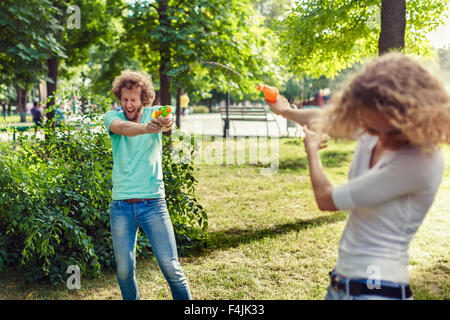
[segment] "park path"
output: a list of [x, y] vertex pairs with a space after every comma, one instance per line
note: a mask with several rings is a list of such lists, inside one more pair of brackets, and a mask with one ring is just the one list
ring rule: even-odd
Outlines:
[[[263, 136], [278, 137], [283, 136], [298, 137], [303, 135], [302, 129], [296, 124], [292, 127], [287, 128], [287, 120], [279, 116], [275, 116], [280, 129], [280, 133], [275, 122], [268, 122], [268, 131], [265, 122], [247, 121], [230, 121], [230, 127], [229, 136], [252, 136], [265, 137]], [[221, 136], [223, 135], [223, 122], [219, 113], [212, 113], [208, 114], [191, 114], [181, 117], [181, 131], [188, 133], [193, 133], [202, 135]], [[6, 132], [0, 132], [0, 142], [5, 142], [12, 139]], [[43, 132], [38, 132], [37, 134], [38, 138], [43, 138]], [[34, 131], [23, 133], [29, 135], [34, 135]]]
[[[265, 122], [247, 121], [230, 121], [230, 127], [229, 136], [268, 136], [272, 137], [287, 136], [301, 136], [302, 132], [301, 128], [295, 124], [295, 127], [287, 128], [287, 120], [279, 116], [275, 116], [280, 129], [280, 133], [275, 122], [268, 122], [268, 135]], [[223, 122], [219, 113], [212, 113], [208, 114], [190, 114], [181, 118], [181, 130], [188, 133], [196, 133], [206, 135], [212, 135], [219, 136], [223, 135]]]

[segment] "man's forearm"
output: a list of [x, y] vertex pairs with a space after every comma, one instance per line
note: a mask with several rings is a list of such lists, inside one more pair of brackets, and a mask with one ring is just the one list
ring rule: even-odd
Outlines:
[[147, 132], [146, 128], [148, 124], [136, 123], [129, 121], [116, 121], [111, 124], [110, 128], [111, 132], [122, 135], [130, 137], [133, 137], [139, 135], [148, 133]]

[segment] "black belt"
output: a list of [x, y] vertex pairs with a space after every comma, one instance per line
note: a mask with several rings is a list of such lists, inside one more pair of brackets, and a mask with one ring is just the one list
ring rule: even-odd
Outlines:
[[[400, 299], [406, 299], [412, 297], [412, 291], [408, 285], [401, 287], [397, 287], [386, 285], [385, 282], [381, 282], [379, 286], [374, 286], [371, 290], [368, 285], [372, 280], [360, 279], [356, 280], [354, 279], [350, 279], [340, 278], [336, 275], [330, 272], [331, 285], [333, 289], [338, 290], [342, 290], [346, 292], [351, 296], [366, 295], [377, 295], [385, 297]], [[402, 292], [404, 289], [404, 293]]]
[[122, 200], [124, 201], [131, 204], [133, 203], [145, 201], [155, 200], [155, 198], [134, 198], [132, 199], [126, 199]]

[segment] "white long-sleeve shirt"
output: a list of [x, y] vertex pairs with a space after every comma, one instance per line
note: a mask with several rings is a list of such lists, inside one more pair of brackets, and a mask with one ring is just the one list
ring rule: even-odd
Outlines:
[[378, 141], [378, 137], [367, 135], [362, 136], [358, 142], [349, 172], [349, 183], [333, 189], [332, 197], [335, 205], [339, 210], [350, 210], [349, 217], [339, 244], [339, 255], [335, 270], [344, 277], [354, 278], [373, 279], [404, 283], [409, 283], [408, 265], [409, 261], [408, 246], [432, 204], [443, 176], [445, 164], [442, 153], [438, 150], [432, 154], [425, 154], [418, 148], [408, 146], [395, 151], [389, 151], [378, 161], [374, 167], [369, 168], [372, 150]]

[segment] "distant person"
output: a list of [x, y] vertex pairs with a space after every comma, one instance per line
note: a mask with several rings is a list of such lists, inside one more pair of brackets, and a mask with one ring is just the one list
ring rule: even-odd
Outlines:
[[28, 102], [27, 104], [26, 102], [25, 109], [25, 115], [31, 112], [31, 110], [33, 107], [34, 103], [32, 102]]
[[37, 134], [38, 127], [39, 128], [43, 127], [44, 118], [43, 113], [43, 109], [40, 107], [39, 102], [35, 101], [33, 102], [33, 106], [30, 111], [32, 116], [32, 119], [34, 123], [35, 127], [35, 134]]
[[65, 117], [64, 111], [64, 107], [58, 107], [57, 109], [56, 107], [54, 114], [55, 126], [60, 126], [64, 123]]
[[[350, 210], [349, 216], [339, 244], [339, 254], [335, 269], [330, 274], [330, 284], [325, 299], [338, 300], [375, 299], [412, 299], [413, 295], [409, 286], [408, 259], [408, 247], [431, 206], [443, 177], [445, 165], [443, 156], [437, 145], [441, 143], [450, 144], [450, 97], [440, 82], [416, 61], [400, 53], [389, 53], [377, 58], [366, 66], [364, 70], [355, 76], [339, 94], [333, 97], [332, 105], [325, 109], [292, 110], [284, 97], [280, 97], [271, 107], [274, 112], [303, 125], [307, 124], [304, 142], [313, 190], [318, 207], [323, 211]], [[335, 138], [359, 138], [349, 172], [349, 182], [335, 188], [327, 177], [320, 161], [319, 150], [325, 147], [322, 135], [310, 130], [314, 120], [319, 120], [324, 132]]]
[[3, 101], [1, 102], [2, 108], [2, 113], [3, 117], [6, 117], [6, 105], [5, 101]]
[[182, 108], [182, 112], [183, 116], [186, 116], [189, 112], [189, 105], [188, 107], [189, 102], [189, 98], [187, 94], [187, 92], [180, 97], [180, 107]]
[[114, 110], [118, 111], [118, 112], [122, 111], [122, 108], [116, 101], [113, 105]]

